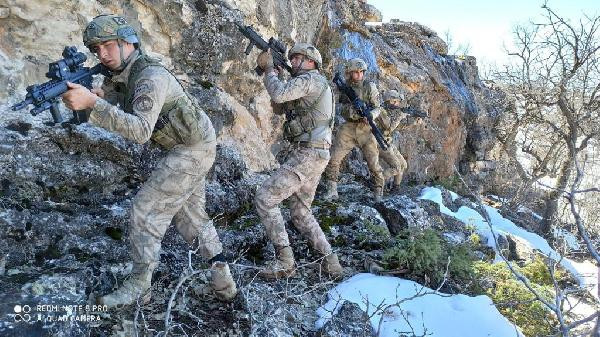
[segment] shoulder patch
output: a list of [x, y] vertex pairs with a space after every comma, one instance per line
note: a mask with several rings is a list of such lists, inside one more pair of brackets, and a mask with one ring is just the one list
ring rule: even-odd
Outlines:
[[133, 102], [133, 109], [137, 111], [141, 111], [145, 112], [150, 111], [153, 107], [154, 103], [152, 98], [145, 94], [135, 98]]
[[148, 79], [142, 79], [138, 81], [137, 80], [134, 91], [134, 97], [141, 96], [139, 95], [150, 93], [154, 90], [155, 86], [153, 81]]

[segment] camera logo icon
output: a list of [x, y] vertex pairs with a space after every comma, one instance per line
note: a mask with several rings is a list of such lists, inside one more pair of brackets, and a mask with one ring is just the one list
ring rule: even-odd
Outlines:
[[15, 313], [14, 318], [15, 322], [29, 322], [31, 319], [30, 311], [31, 313], [31, 307], [28, 305], [22, 305], [24, 306], [19, 305], [15, 305], [14, 310]]

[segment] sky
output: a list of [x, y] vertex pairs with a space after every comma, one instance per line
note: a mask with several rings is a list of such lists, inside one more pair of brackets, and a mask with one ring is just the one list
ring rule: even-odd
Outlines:
[[[476, 57], [479, 64], [495, 64], [500, 65], [506, 62], [507, 58], [506, 53], [503, 48], [503, 44], [510, 46], [512, 39], [512, 28], [517, 24], [526, 24], [532, 19], [540, 18], [543, 13], [542, 0], [505, 0], [501, 1], [479, 0], [458, 0], [454, 1], [440, 0], [368, 0], [367, 2], [373, 5], [382, 12], [384, 23], [394, 18], [404, 21], [417, 22], [431, 28], [442, 38], [445, 31], [449, 31], [455, 43], [468, 43], [470, 47], [470, 54]], [[550, 0], [547, 5], [560, 15], [571, 20], [578, 21], [584, 13], [589, 15], [600, 14], [600, 0]]]

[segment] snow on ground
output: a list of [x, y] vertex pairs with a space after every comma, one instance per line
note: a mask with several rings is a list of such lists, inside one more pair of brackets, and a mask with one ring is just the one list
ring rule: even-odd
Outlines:
[[[592, 263], [588, 261], [580, 263], [571, 260], [560, 256], [560, 254], [550, 247], [546, 240], [534, 233], [529, 232], [519, 227], [509, 220], [504, 218], [497, 210], [487, 205], [483, 205], [485, 208], [492, 223], [493, 230], [496, 235], [511, 234], [523, 240], [527, 241], [530, 246], [552, 259], [557, 261], [577, 279], [580, 286], [586, 288], [591, 294], [597, 298], [599, 297], [598, 288], [598, 268]], [[422, 190], [421, 199], [430, 200], [438, 204], [442, 213], [456, 218], [466, 224], [474, 226], [479, 234], [487, 240], [486, 244], [497, 251], [491, 229], [487, 222], [475, 209], [463, 206], [459, 208], [457, 212], [453, 212], [443, 204], [441, 192], [438, 188], [431, 187], [427, 187]], [[498, 253], [496, 255], [496, 262], [502, 261]]]
[[[369, 316], [371, 325], [375, 334], [385, 337], [398, 336], [402, 334], [452, 337], [511, 336], [523, 336], [519, 329], [500, 314], [489, 297], [485, 296], [448, 295], [429, 289], [409, 280], [386, 276], [378, 276], [371, 274], [358, 274], [333, 288], [328, 293], [329, 301], [317, 310], [319, 318], [315, 324], [318, 329], [332, 318], [346, 301], [358, 304]], [[580, 263], [562, 257], [548, 245], [547, 241], [538, 235], [524, 230], [500, 215], [496, 209], [484, 205], [492, 224], [495, 235], [510, 234], [527, 242], [530, 246], [558, 262], [578, 280], [580, 285], [585, 287], [598, 299], [598, 275], [600, 271], [594, 264], [588, 261]], [[419, 198], [430, 200], [439, 204], [441, 212], [454, 217], [466, 224], [474, 226], [481, 237], [485, 238], [487, 245], [496, 250], [493, 235], [489, 225], [475, 209], [463, 206], [455, 213], [443, 204], [441, 192], [438, 188], [426, 187]], [[452, 192], [453, 201], [460, 197]], [[497, 256], [496, 261], [503, 261]]]
[[[448, 295], [432, 290], [412, 281], [388, 276], [377, 276], [372, 274], [362, 273], [354, 276], [332, 289], [328, 293], [329, 301], [317, 310], [319, 318], [316, 322], [316, 327], [320, 328], [335, 315], [345, 301], [356, 303], [370, 316], [370, 320], [374, 333], [383, 337], [396, 337], [404, 333], [408, 335], [418, 335], [454, 337], [474, 337], [493, 336], [497, 337], [512, 336], [523, 336], [523, 334], [498, 311], [489, 297], [485, 296]], [[400, 306], [394, 305], [401, 302]]]
[[572, 251], [580, 250], [582, 248], [581, 247], [578, 241], [577, 237], [570, 232], [561, 228], [553, 228], [553, 236], [558, 239], [562, 239], [569, 249]]

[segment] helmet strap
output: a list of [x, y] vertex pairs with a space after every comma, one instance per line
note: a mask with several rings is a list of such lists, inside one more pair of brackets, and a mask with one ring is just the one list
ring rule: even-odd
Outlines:
[[303, 65], [306, 58], [303, 54], [302, 56], [302, 60], [298, 66], [299, 67], [293, 68], [293, 74], [291, 75], [298, 75], [303, 69]]
[[396, 105], [391, 103], [392, 102], [384, 102], [384, 107], [388, 109], [396, 109], [400, 108], [400, 105]]
[[117, 39], [117, 42], [119, 49], [120, 62], [121, 61], [119, 68], [116, 70], [120, 71], [124, 70], [127, 66], [131, 60], [133, 52], [127, 57], [127, 59], [124, 58], [123, 49], [123, 45], [121, 39]]

